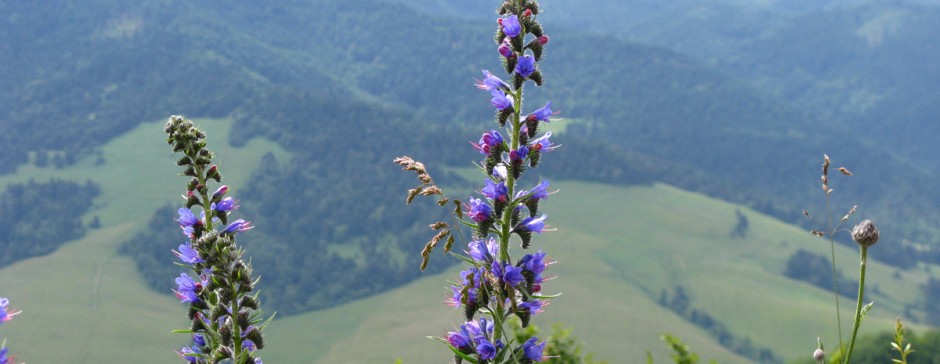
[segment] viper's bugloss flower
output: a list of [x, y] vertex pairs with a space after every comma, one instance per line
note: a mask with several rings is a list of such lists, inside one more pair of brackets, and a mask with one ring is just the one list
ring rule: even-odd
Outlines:
[[[13, 317], [22, 311], [14, 310], [9, 308], [9, 300], [6, 298], [0, 297], [0, 325], [7, 321], [10, 321]], [[0, 364], [4, 362], [0, 361]]]
[[178, 287], [174, 292], [177, 298], [181, 299], [181, 303], [191, 303], [200, 302], [196, 290], [199, 288], [195, 281], [186, 273], [182, 273], [175, 281]]
[[484, 77], [482, 80], [478, 80], [475, 84], [477, 88], [488, 91], [496, 90], [509, 89], [509, 85], [505, 82], [496, 76], [491, 73], [487, 70], [482, 70]]
[[523, 302], [519, 304], [519, 307], [523, 309], [527, 312], [533, 316], [545, 311], [542, 309], [544, 305], [543, 301], [536, 299], [531, 300]]
[[492, 89], [491, 92], [492, 98], [490, 102], [492, 106], [498, 110], [502, 110], [511, 109], [513, 106], [513, 101], [511, 96], [499, 89]]
[[550, 140], [552, 133], [549, 131], [542, 136], [532, 141], [532, 149], [536, 151], [543, 152], [550, 152], [558, 148], [558, 146], [553, 144]]
[[237, 232], [249, 230], [253, 228], [250, 222], [242, 219], [238, 219], [227, 226], [221, 233], [227, 233], [232, 234]]
[[201, 220], [197, 219], [190, 209], [183, 207], [178, 210], [179, 218], [177, 219], [184, 234], [188, 236], [192, 235], [195, 231], [195, 227], [197, 224], [201, 224]]
[[548, 191], [549, 184], [549, 180], [543, 180], [530, 191], [522, 190], [517, 193], [517, 198], [528, 194], [530, 196], [528, 198], [532, 200], [539, 200], [546, 199], [550, 194]]
[[498, 51], [500, 55], [506, 58], [508, 58], [512, 57], [514, 53], [513, 53], [508, 42], [502, 42], [498, 48]]
[[204, 262], [203, 258], [200, 258], [197, 252], [189, 246], [190, 245], [185, 243], [178, 246], [179, 251], [173, 251], [174, 255], [176, 256], [183, 262], [190, 265]]
[[544, 222], [547, 218], [547, 215], [543, 215], [539, 217], [527, 217], [522, 220], [519, 224], [516, 229], [522, 231], [541, 233], [544, 228]]
[[509, 155], [511, 162], [520, 162], [528, 156], [529, 150], [527, 146], [524, 145], [519, 147], [519, 149], [511, 151]]
[[522, 270], [521, 268], [503, 263], [494, 262], [493, 265], [494, 270], [494, 274], [499, 273], [498, 276], [500, 276], [501, 280], [506, 283], [511, 287], [516, 287], [525, 280], [524, 276], [522, 274]]
[[478, 355], [481, 360], [489, 360], [495, 358], [497, 350], [496, 345], [495, 345], [485, 338], [479, 339], [476, 347], [476, 351]]
[[507, 202], [508, 198], [508, 188], [504, 182], [495, 183], [488, 179], [485, 182], [485, 187], [481, 189], [481, 193], [486, 197], [494, 201], [497, 201], [503, 203]]
[[201, 347], [206, 345], [206, 342], [204, 337], [202, 334], [196, 333], [197, 334], [193, 334], [193, 340], [196, 345]]
[[468, 244], [469, 249], [468, 254], [474, 259], [481, 262], [490, 262], [500, 255], [499, 242], [492, 237], [485, 241], [481, 240], [473, 241]]
[[184, 345], [178, 353], [180, 357], [192, 363], [196, 363], [199, 358], [200, 353], [198, 348], [192, 348]]
[[518, 265], [528, 272], [532, 272], [535, 276], [539, 276], [544, 271], [548, 264], [546, 261], [546, 254], [540, 249], [537, 253], [533, 254], [527, 254], [521, 258]]
[[242, 342], [242, 347], [250, 352], [255, 351], [257, 348], [256, 344], [251, 340], [249, 339], [244, 339]]
[[511, 15], [506, 18], [501, 18], [498, 23], [502, 26], [503, 32], [506, 36], [513, 38], [519, 35], [522, 31], [522, 27], [517, 16], [515, 15]]
[[492, 207], [491, 207], [480, 199], [470, 198], [469, 203], [470, 209], [467, 213], [470, 219], [478, 223], [484, 222], [489, 220], [492, 218], [493, 212]]
[[210, 209], [220, 212], [226, 212], [234, 210], [238, 208], [237, 201], [231, 197], [227, 197], [216, 203], [211, 203]]
[[545, 35], [541, 35], [543, 36], [538, 37], [537, 40], [539, 44], [544, 45], [548, 43], [550, 39], [549, 36]]
[[525, 357], [533, 361], [537, 362], [541, 362], [543, 359], [543, 354], [546, 343], [544, 342], [538, 343], [538, 338], [533, 337], [526, 341], [523, 346], [523, 350]]
[[451, 346], [463, 352], [468, 351], [472, 349], [471, 344], [470, 338], [463, 334], [458, 332], [448, 332], [447, 339]]
[[527, 116], [526, 120], [533, 120], [545, 122], [550, 122], [550, 117], [554, 114], [551, 109], [551, 102], [547, 102], [545, 106], [536, 110], [532, 113]]
[[478, 341], [479, 338], [483, 338], [487, 337], [494, 332], [493, 322], [488, 320], [484, 318], [480, 318], [479, 320], [475, 321], [469, 321], [462, 325], [461, 327], [466, 330], [466, 331], [473, 340]]
[[482, 154], [489, 155], [494, 148], [502, 145], [504, 140], [502, 136], [498, 131], [494, 130], [490, 130], [482, 135], [478, 143], [470, 143]]
[[523, 77], [528, 77], [532, 75], [536, 69], [535, 64], [535, 60], [532, 56], [526, 55], [519, 59], [515, 67], [514, 71]]

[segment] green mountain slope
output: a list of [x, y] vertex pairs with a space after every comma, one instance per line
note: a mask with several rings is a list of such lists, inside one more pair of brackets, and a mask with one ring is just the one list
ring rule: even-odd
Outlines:
[[[562, 292], [536, 324], [546, 326], [555, 321], [567, 323], [586, 344], [588, 350], [610, 360], [642, 360], [644, 350], [651, 349], [661, 361], [666, 357], [656, 336], [663, 331], [678, 334], [704, 357], [731, 363], [747, 362], [716, 344], [709, 335], [656, 303], [660, 291], [681, 284], [689, 290], [691, 306], [709, 313], [735, 333], [790, 359], [803, 354], [815, 335], [833, 341], [831, 295], [808, 284], [781, 277], [788, 254], [801, 248], [821, 253], [829, 248], [803, 231], [742, 208], [752, 226], [746, 239], [731, 239], [737, 206], [661, 185], [629, 188], [579, 182], [558, 182], [559, 192], [543, 205], [557, 231], [546, 234], [536, 242], [558, 261], [549, 271], [558, 277], [545, 285], [548, 292]], [[146, 215], [134, 211], [151, 211], [173, 199], [176, 184], [172, 159], [159, 137], [160, 124], [147, 123], [103, 148], [106, 165], [95, 168], [91, 157], [70, 168], [32, 170], [34, 176], [93, 181], [103, 186], [103, 200], [84, 216], [100, 215], [103, 227], [49, 255], [24, 261], [0, 270], [9, 279], [4, 294], [25, 312], [3, 328], [9, 344], [27, 361], [63, 363], [108, 362], [163, 363], [175, 360], [171, 349], [186, 340], [168, 331], [186, 325], [185, 310], [168, 292], [150, 292], [128, 258], [117, 255], [118, 243], [145, 224]], [[456, 273], [452, 271], [431, 275], [390, 292], [330, 309], [284, 318], [271, 324], [265, 357], [269, 362], [386, 363], [400, 357], [410, 364], [446, 361], [446, 350], [423, 336], [441, 335], [459, 323], [459, 313], [442, 304], [447, 280]], [[884, 330], [917, 293], [917, 285], [927, 278], [923, 271], [901, 272], [874, 262], [868, 278], [881, 293], [870, 297], [877, 302], [864, 330]], [[225, 135], [229, 122], [202, 120], [223, 163], [234, 166], [225, 175], [233, 186], [241, 185], [267, 150], [285, 159], [284, 151], [268, 142], [253, 140], [243, 148], [228, 147], [218, 136]], [[852, 271], [853, 250], [839, 247], [842, 271]], [[871, 253], [876, 254], [892, 249], [897, 241], [886, 235]], [[161, 156], [145, 169], [139, 165], [140, 155]], [[242, 239], [254, 241], [265, 228], [262, 224]], [[152, 242], [164, 245], [168, 265], [175, 242]], [[17, 181], [13, 175], [2, 179], [3, 184]], [[774, 327], [778, 335], [767, 336], [767, 327]], [[252, 246], [249, 256], [261, 249]]]

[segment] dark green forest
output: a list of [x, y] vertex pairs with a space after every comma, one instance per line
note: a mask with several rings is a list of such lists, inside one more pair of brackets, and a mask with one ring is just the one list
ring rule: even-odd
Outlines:
[[[439, 217], [425, 209], [403, 208], [404, 193], [414, 182], [390, 162], [403, 153], [432, 165], [464, 166], [478, 157], [467, 142], [479, 138], [477, 125], [493, 113], [473, 85], [482, 68], [492, 68], [491, 23], [428, 16], [404, 6], [377, 0], [350, 1], [318, 0], [232, 6], [220, 1], [190, 3], [177, 0], [133, 3], [103, 0], [80, 4], [0, 3], [6, 42], [0, 42], [0, 84], [0, 171], [7, 174], [29, 161], [29, 151], [47, 151], [68, 156], [61, 163], [73, 161], [142, 122], [161, 120], [172, 113], [196, 117], [232, 117], [236, 124], [229, 138], [238, 145], [257, 135], [274, 140], [294, 154], [292, 160], [267, 159], [237, 196], [242, 202], [241, 215], [262, 227], [246, 246], [266, 284], [265, 299], [277, 311], [289, 314], [330, 306], [405, 284], [419, 275], [417, 252], [432, 234], [425, 224]], [[670, 50], [661, 45], [684, 29], [672, 21], [659, 36], [645, 33], [643, 45], [622, 34], [594, 34], [602, 24], [553, 31], [544, 72], [550, 76], [549, 86], [530, 100], [534, 105], [553, 99], [570, 123], [561, 136], [564, 152], [538, 168], [551, 179], [575, 179], [629, 185], [662, 182], [739, 203], [809, 229], [820, 227], [800, 215], [803, 208], [822, 215], [823, 197], [818, 181], [823, 152], [854, 171], [857, 176], [836, 181], [839, 214], [856, 204], [869, 216], [902, 238], [873, 257], [907, 270], [919, 261], [940, 262], [940, 231], [932, 222], [940, 219], [940, 191], [934, 180], [936, 168], [911, 157], [933, 150], [896, 150], [877, 138], [896, 125], [913, 130], [935, 130], [936, 102], [916, 97], [923, 105], [904, 104], [916, 93], [929, 94], [936, 65], [916, 65], [921, 72], [873, 79], [892, 64], [891, 54], [918, 52], [912, 59], [932, 59], [938, 47], [921, 36], [940, 23], [940, 13], [897, 5], [912, 16], [877, 48], [863, 48], [847, 30], [819, 40], [814, 23], [847, 28], [896, 8], [869, 6], [845, 12], [795, 13], [787, 19], [761, 23], [762, 14], [750, 14], [740, 31], [718, 37], [707, 57], [681, 45]], [[125, 244], [121, 251], [134, 258], [148, 283], [165, 292], [173, 242], [179, 239], [172, 207], [154, 213], [151, 223]], [[849, 91], [822, 98], [827, 81], [844, 79], [854, 74], [869, 90], [896, 90], [868, 109], [853, 103], [846, 112], [821, 112]], [[479, 186], [443, 169], [431, 171], [440, 184], [465, 191]], [[731, 47], [728, 40], [758, 24], [768, 25], [767, 36]], [[432, 259], [432, 271], [442, 269], [450, 259]], [[637, 17], [632, 29], [638, 35], [644, 23]], [[812, 18], [846, 17], [835, 23]], [[858, 120], [858, 125], [845, 124], [843, 117]]]

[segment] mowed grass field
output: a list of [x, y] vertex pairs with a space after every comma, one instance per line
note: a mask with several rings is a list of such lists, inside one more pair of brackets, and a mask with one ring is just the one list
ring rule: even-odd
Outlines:
[[[615, 363], [642, 363], [649, 349], [660, 364], [670, 358], [657, 337], [664, 332], [679, 336], [705, 359], [716, 359], [723, 363], [749, 362], [719, 346], [707, 333], [655, 303], [661, 291], [682, 284], [691, 296], [691, 307], [710, 314], [736, 335], [749, 337], [756, 346], [768, 347], [789, 359], [810, 355], [818, 335], [832, 349], [837, 339], [833, 296], [825, 291], [781, 276], [789, 255], [801, 248], [828, 255], [829, 243], [797, 228], [737, 206], [663, 185], [628, 188], [581, 182], [553, 182], [560, 191], [541, 205], [555, 230], [534, 238], [534, 248], [542, 248], [558, 261], [547, 272], [558, 277], [544, 285], [546, 293], [561, 293], [534, 322], [545, 329], [561, 321], [599, 358]], [[0, 177], [0, 184], [52, 178], [96, 181], [104, 191], [86, 217], [99, 216], [104, 226], [48, 255], [23, 261], [0, 270], [4, 282], [2, 294], [25, 312], [1, 328], [0, 334], [23, 361], [33, 363], [89, 363], [94, 362], [179, 363], [173, 350], [187, 342], [189, 337], [169, 331], [186, 327], [185, 308], [169, 293], [147, 290], [130, 260], [116, 255], [118, 245], [149, 219], [155, 209], [169, 202], [178, 203], [184, 183], [162, 134], [162, 123], [148, 123], [104, 147], [105, 165], [95, 166], [91, 159], [64, 170], [22, 168], [16, 175]], [[461, 312], [443, 304], [448, 280], [455, 279], [459, 266], [446, 273], [427, 276], [398, 289], [329, 309], [278, 319], [267, 329], [267, 346], [262, 355], [267, 363], [392, 363], [399, 358], [405, 363], [444, 363], [451, 359], [447, 349], [425, 336], [441, 336], [461, 323]], [[870, 261], [868, 279], [882, 294], [868, 296], [876, 303], [861, 332], [888, 331], [927, 276], [924, 269], [901, 271]], [[290, 156], [275, 144], [256, 139], [243, 148], [234, 148], [225, 143], [230, 120], [197, 120], [207, 132], [226, 180], [237, 191], [265, 153], [273, 151], [282, 162]], [[849, 247], [836, 247], [840, 267], [847, 276], [857, 276], [857, 250]], [[738, 208], [748, 217], [750, 228], [746, 238], [730, 238]], [[869, 253], [874, 256], [895, 244], [890, 227], [881, 226], [883, 239]], [[848, 333], [853, 301], [843, 298], [843, 330]], [[179, 241], [153, 243], [167, 246], [167, 265]], [[453, 259], [436, 253], [431, 259]]]

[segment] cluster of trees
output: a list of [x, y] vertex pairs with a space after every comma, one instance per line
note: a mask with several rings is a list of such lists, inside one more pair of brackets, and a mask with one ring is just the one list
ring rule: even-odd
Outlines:
[[100, 194], [100, 188], [90, 181], [82, 184], [76, 182], [52, 179], [48, 182], [38, 182], [31, 180], [23, 184], [10, 184], [0, 197], [0, 267], [8, 265], [19, 260], [51, 253], [64, 243], [82, 237], [86, 231], [81, 216], [90, 209], [93, 199]]
[[[786, 267], [784, 271], [784, 275], [790, 278], [806, 282], [822, 289], [832, 291], [833, 287], [833, 272], [830, 258], [801, 249], [789, 257]], [[857, 297], [858, 281], [849, 279], [842, 274], [841, 270], [836, 270], [836, 278], [839, 283], [839, 294], [848, 297], [853, 298]]]
[[735, 335], [722, 323], [707, 313], [699, 309], [692, 308], [691, 299], [683, 285], [678, 285], [673, 288], [672, 294], [663, 289], [657, 302], [659, 305], [668, 309], [710, 333], [722, 346], [738, 354], [762, 363], [783, 363], [783, 360], [769, 349], [755, 346], [748, 337], [743, 337]]

